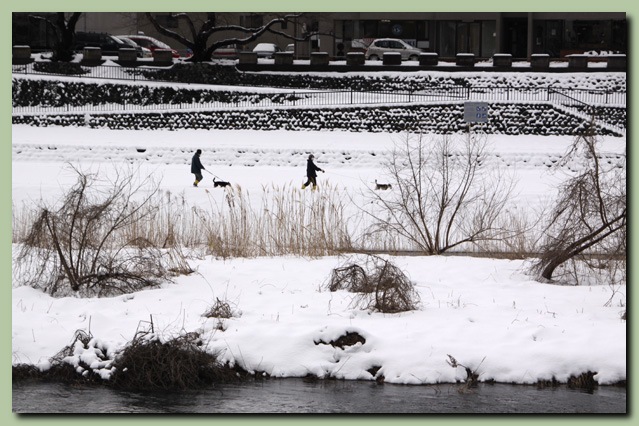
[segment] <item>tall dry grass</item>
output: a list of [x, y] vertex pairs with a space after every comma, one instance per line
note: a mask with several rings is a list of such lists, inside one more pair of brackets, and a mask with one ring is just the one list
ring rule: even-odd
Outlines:
[[[171, 251], [190, 251], [194, 254], [208, 254], [224, 258], [292, 255], [313, 257], [357, 251], [395, 253], [420, 250], [410, 240], [391, 232], [370, 234], [366, 232], [371, 218], [361, 213], [362, 209], [375, 209], [380, 207], [372, 203], [357, 209], [357, 201], [346, 190], [327, 183], [317, 191], [301, 190], [290, 185], [279, 186], [273, 185], [263, 186], [259, 194], [250, 194], [239, 185], [227, 189], [223, 198], [204, 190], [209, 204], [191, 205], [183, 195], [160, 190], [143, 210], [139, 211], [139, 220], [133, 220], [130, 225], [118, 231], [119, 241], [134, 246], [154, 247]], [[454, 251], [492, 255], [499, 253], [523, 258], [536, 254], [539, 234], [537, 215], [532, 212], [510, 208], [498, 219], [498, 232], [495, 239], [462, 245]], [[36, 218], [36, 207], [23, 204], [13, 206], [13, 243], [23, 242]]]
[[[207, 190], [208, 204], [207, 208], [190, 205], [184, 197], [169, 192], [157, 193], [147, 207], [139, 212], [139, 220], [133, 220], [130, 225], [118, 230], [117, 238], [130, 245], [174, 249], [205, 249], [208, 254], [221, 257], [247, 257], [293, 255], [316, 257], [352, 250], [349, 222], [354, 219], [347, 214], [347, 196], [335, 186], [324, 185], [317, 192], [305, 191], [286, 185], [281, 187], [272, 185], [263, 187], [257, 203], [253, 202], [250, 194], [239, 186], [227, 189], [222, 202], [217, 201]], [[23, 241], [34, 220], [35, 209], [23, 204], [19, 206], [13, 205], [13, 243], [19, 243]]]
[[206, 245], [211, 254], [224, 257], [249, 257], [286, 255], [317, 256], [332, 254], [352, 248], [351, 237], [348, 226], [350, 219], [346, 212], [346, 198], [338, 188], [325, 184], [320, 191], [314, 192], [300, 190], [289, 185], [279, 186], [263, 186], [257, 205], [253, 204], [250, 194], [238, 185], [227, 191], [223, 203], [217, 203], [209, 196], [210, 206], [208, 210], [197, 208], [193, 211], [206, 238]]

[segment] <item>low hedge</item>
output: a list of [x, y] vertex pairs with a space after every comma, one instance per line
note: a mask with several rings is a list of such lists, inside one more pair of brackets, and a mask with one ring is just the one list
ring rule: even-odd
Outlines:
[[149, 80], [188, 83], [241, 86], [276, 87], [303, 89], [378, 91], [382, 90], [417, 91], [447, 85], [458, 85], [462, 87], [508, 85], [514, 82], [519, 89], [531, 89], [543, 87], [566, 88], [579, 88], [599, 90], [626, 90], [626, 73], [615, 73], [595, 75], [585, 81], [580, 75], [554, 75], [550, 73], [521, 75], [515, 76], [513, 81], [498, 72], [454, 73], [439, 72], [391, 73], [380, 72], [362, 73], [283, 73], [262, 71], [258, 72], [240, 72], [235, 67], [206, 63], [183, 63], [164, 69], [151, 69], [137, 71]]
[[35, 106], [50, 107], [100, 105], [107, 104], [130, 105], [141, 105], [210, 103], [219, 102], [232, 104], [237, 103], [258, 103], [263, 100], [268, 99], [277, 102], [285, 98], [290, 99], [293, 95], [258, 93], [247, 93], [232, 91], [219, 91], [188, 89], [176, 89], [172, 87], [158, 87], [142, 85], [128, 85], [108, 83], [64, 81], [66, 82], [43, 80], [14, 78], [12, 88], [12, 101], [14, 107], [31, 107]]

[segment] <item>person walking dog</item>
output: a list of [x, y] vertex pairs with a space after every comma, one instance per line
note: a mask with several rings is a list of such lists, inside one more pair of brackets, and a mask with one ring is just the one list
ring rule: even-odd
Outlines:
[[200, 171], [205, 169], [201, 162], [200, 157], [201, 153], [202, 153], [201, 149], [198, 149], [192, 158], [191, 165], [191, 171], [195, 176], [195, 180], [193, 184], [194, 188], [198, 186], [199, 182], [203, 180], [202, 172]]
[[312, 184], [312, 190], [317, 190], [317, 184], [316, 179], [317, 175], [317, 171], [325, 172], [324, 170], [316, 166], [313, 161], [315, 155], [310, 154], [307, 161], [307, 181], [302, 185], [302, 189], [305, 189], [308, 185]]

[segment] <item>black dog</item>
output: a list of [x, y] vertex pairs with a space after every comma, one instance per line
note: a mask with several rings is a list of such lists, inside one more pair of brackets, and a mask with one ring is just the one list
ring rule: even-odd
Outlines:
[[230, 182], [220, 181], [216, 181], [215, 177], [213, 180], [214, 184], [214, 187], [220, 187], [224, 188], [228, 186], [230, 186]]
[[378, 190], [387, 190], [392, 188], [392, 185], [390, 184], [379, 184], [376, 179], [375, 181], [376, 187], [375, 189]]

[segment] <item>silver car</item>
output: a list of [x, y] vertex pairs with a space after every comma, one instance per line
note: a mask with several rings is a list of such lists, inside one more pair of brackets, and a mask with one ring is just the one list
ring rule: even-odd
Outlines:
[[398, 52], [401, 54], [402, 60], [406, 60], [417, 61], [422, 50], [414, 47], [399, 39], [383, 38], [385, 39], [376, 39], [370, 44], [366, 52], [365, 56], [367, 60], [379, 60], [383, 58], [384, 53], [389, 52]]
[[280, 52], [280, 48], [274, 43], [258, 43], [252, 51], [257, 53], [258, 58], [274, 58], [275, 53]]

